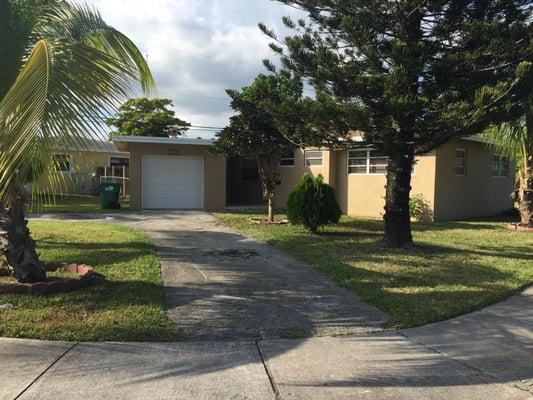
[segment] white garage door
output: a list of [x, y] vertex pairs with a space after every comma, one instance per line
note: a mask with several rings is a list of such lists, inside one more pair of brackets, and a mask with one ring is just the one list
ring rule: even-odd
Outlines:
[[142, 185], [143, 201], [142, 205], [144, 209], [204, 209], [204, 158], [196, 157], [162, 156], [144, 156], [142, 164]]

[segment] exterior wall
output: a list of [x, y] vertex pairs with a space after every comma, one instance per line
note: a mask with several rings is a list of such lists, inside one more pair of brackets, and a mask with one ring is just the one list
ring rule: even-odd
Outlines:
[[169, 150], [173, 155], [184, 156], [192, 156], [203, 157], [205, 162], [204, 175], [204, 185], [205, 209], [209, 211], [216, 211], [223, 210], [226, 205], [226, 157], [212, 156], [208, 154], [208, 146], [197, 145], [161, 144], [139, 143], [128, 143], [130, 155], [130, 209], [134, 210], [138, 210], [142, 209], [142, 159], [143, 155], [169, 155]]
[[[493, 152], [483, 143], [466, 140], [456, 139], [440, 147], [437, 151], [436, 164], [436, 201], [435, 216], [437, 220], [451, 220], [493, 215], [512, 208], [513, 202], [510, 196], [513, 191], [515, 165], [511, 161], [509, 177], [492, 177], [492, 162]], [[466, 176], [455, 176], [455, 152], [457, 148], [466, 149], [467, 154], [466, 165]]]
[[335, 154], [329, 150], [323, 149], [323, 161], [322, 166], [315, 166], [309, 167], [305, 166], [303, 149], [297, 149], [295, 152], [295, 159], [294, 166], [286, 166], [280, 167], [280, 176], [281, 184], [278, 188], [275, 199], [276, 207], [285, 208], [287, 203], [289, 195], [292, 191], [304, 173], [308, 173], [314, 176], [320, 174], [324, 177], [324, 181], [330, 185], [335, 186], [334, 178], [335, 174]]
[[[422, 195], [434, 213], [435, 220], [445, 220], [489, 215], [498, 213], [512, 207], [512, 201], [509, 196], [513, 189], [514, 175], [507, 178], [492, 178], [492, 152], [482, 143], [463, 140], [455, 140], [426, 155], [417, 157], [415, 168], [412, 178], [412, 195]], [[294, 166], [280, 168], [281, 184], [278, 189], [276, 197], [276, 207], [285, 207], [289, 195], [303, 174], [323, 175], [325, 181], [335, 188], [339, 204], [343, 213], [356, 216], [380, 217], [383, 213], [386, 179], [385, 174], [348, 174], [347, 163], [347, 150], [323, 150], [323, 162], [321, 166], [308, 167], [304, 165], [304, 151], [300, 149], [295, 151], [295, 161]], [[205, 161], [205, 208], [210, 211], [223, 210], [226, 205], [227, 171], [227, 161], [225, 157], [208, 155], [208, 147], [203, 145], [128, 143], [127, 147], [130, 152], [130, 207], [135, 210], [142, 209], [142, 155], [167, 155], [171, 152], [181, 156], [196, 156], [203, 157]], [[460, 177], [454, 175], [456, 147], [467, 149], [467, 176]], [[510, 172], [514, 171], [514, 165], [510, 165]]]
[[52, 172], [46, 176], [41, 177], [33, 186], [36, 191], [51, 191], [64, 194], [83, 194], [92, 195], [96, 189], [94, 175], [96, 168], [108, 166], [109, 156], [125, 157], [124, 153], [119, 153], [67, 151], [62, 151], [58, 150], [53, 154], [62, 154], [69, 155], [71, 159], [71, 172], [67, 173], [59, 172]]
[[[385, 174], [348, 174], [347, 161], [347, 150], [337, 151], [336, 168], [338, 173], [336, 179], [336, 189], [337, 199], [343, 213], [354, 216], [380, 217], [384, 214], [386, 178]], [[435, 203], [435, 168], [436, 158], [434, 153], [430, 153], [426, 155], [417, 157], [415, 168], [412, 178], [412, 194], [421, 194], [432, 209]]]

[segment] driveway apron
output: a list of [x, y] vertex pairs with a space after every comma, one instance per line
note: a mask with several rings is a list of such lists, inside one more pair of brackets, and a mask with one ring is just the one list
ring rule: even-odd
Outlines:
[[203, 340], [236, 340], [285, 338], [351, 334], [381, 330], [386, 320], [385, 314], [361, 301], [352, 293], [335, 285], [329, 278], [315, 269], [297, 261], [271, 246], [238, 233], [207, 213], [197, 212], [175, 212], [164, 214], [146, 214], [130, 220], [127, 224], [145, 231], [154, 243], [159, 254], [165, 288], [164, 292], [168, 313], [182, 339]]

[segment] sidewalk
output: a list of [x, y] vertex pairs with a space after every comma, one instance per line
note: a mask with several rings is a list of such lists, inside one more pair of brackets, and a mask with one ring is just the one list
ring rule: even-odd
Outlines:
[[9, 339], [0, 339], [0, 362], [1, 366], [0, 399], [179, 399], [261, 400], [266, 399], [301, 400], [342, 399], [375, 399], [504, 400], [533, 399], [533, 287], [522, 294], [478, 312], [447, 321], [409, 330], [342, 337], [327, 337], [236, 342], [120, 343], [67, 343]]

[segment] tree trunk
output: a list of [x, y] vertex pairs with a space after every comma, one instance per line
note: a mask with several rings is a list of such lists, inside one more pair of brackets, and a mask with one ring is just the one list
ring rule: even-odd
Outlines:
[[523, 172], [521, 179], [520, 187], [520, 191], [519, 208], [521, 220], [521, 225], [526, 226], [533, 227], [533, 156], [530, 155], [527, 164], [527, 170]]
[[25, 216], [25, 199], [22, 193], [13, 201], [9, 209], [0, 208], [0, 240], [2, 243], [2, 250], [4, 258], [8, 268], [16, 279], [20, 282], [25, 283], [32, 283], [46, 280], [46, 272], [43, 264], [39, 259], [36, 249], [35, 241], [31, 238], [27, 223]]
[[267, 195], [268, 199], [268, 205], [267, 203], [268, 211], [268, 222], [272, 223], [273, 221], [274, 223], [274, 194], [272, 193], [270, 193]]
[[529, 106], [526, 112], [526, 127], [527, 131], [526, 140], [524, 144], [523, 165], [523, 171], [521, 171], [519, 195], [519, 207], [521, 219], [521, 225], [528, 226], [533, 226], [533, 97], [529, 97]]
[[409, 206], [411, 186], [411, 176], [414, 157], [412, 151], [409, 155], [404, 153], [389, 157], [387, 177], [385, 213], [384, 217], [385, 225], [385, 235], [384, 240], [386, 245], [393, 247], [404, 247], [412, 243], [411, 225], [410, 220]]
[[256, 157], [264, 197], [267, 201], [268, 213], [268, 222], [274, 222], [274, 199], [276, 190], [280, 183], [278, 167], [279, 169], [279, 157], [275, 154], [264, 154]]

